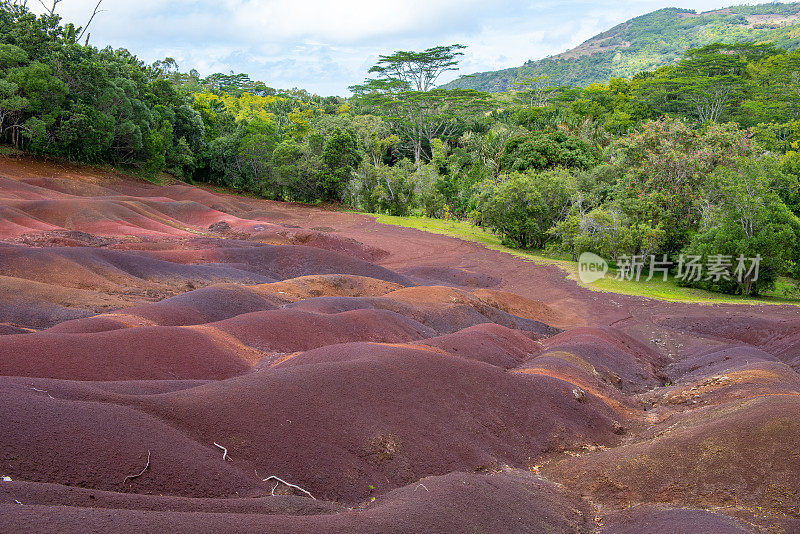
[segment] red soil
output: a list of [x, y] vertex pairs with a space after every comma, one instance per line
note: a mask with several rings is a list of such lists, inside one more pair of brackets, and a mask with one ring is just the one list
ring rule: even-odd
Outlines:
[[[407, 532], [420, 533], [465, 532], [529, 533], [553, 532], [557, 533], [590, 532], [593, 524], [589, 507], [564, 489], [525, 473], [509, 471], [493, 475], [454, 472], [440, 477], [429, 477], [379, 497], [375, 501], [355, 510], [340, 508], [307, 498], [276, 496], [246, 499], [193, 499], [112, 494], [98, 491], [80, 491], [49, 485], [44, 491], [29, 484], [12, 482], [2, 497], [0, 508], [10, 531], [41, 531], [55, 528], [62, 532], [106, 532], [111, 524], [119, 532], [251, 532], [278, 531], [288, 533], [320, 532], [341, 533]], [[30, 503], [20, 507], [12, 499]]]
[[654, 349], [616, 330], [609, 328], [576, 328], [541, 341], [543, 353], [540, 357], [555, 353], [565, 353], [571, 355], [571, 359], [595, 376], [625, 393], [637, 393], [661, 384], [658, 370], [669, 362]]
[[298, 481], [316, 496], [353, 504], [371, 496], [370, 484], [382, 492], [428, 476], [459, 470], [493, 469], [506, 464], [522, 467], [545, 451], [580, 448], [588, 443], [614, 444], [617, 440], [611, 426], [617, 414], [594, 398], [582, 403], [573, 399], [570, 386], [548, 377], [509, 374], [491, 365], [411, 347], [359, 343], [328, 346], [297, 355], [260, 372], [156, 397], [136, 397], [135, 405], [181, 429], [201, 442], [212, 438], [228, 447], [234, 459], [259, 471]]
[[508, 370], [518, 365], [532, 354], [540, 351], [540, 345], [522, 332], [493, 323], [483, 323], [443, 336], [430, 338], [418, 343], [438, 348], [453, 355], [485, 362]]
[[796, 418], [800, 405], [800, 393], [777, 393], [701, 408], [667, 419], [651, 430], [652, 437], [590, 455], [567, 459], [546, 468], [547, 476], [563, 481], [603, 507], [622, 508], [638, 503], [663, 504], [698, 507], [719, 507], [728, 514], [743, 515], [753, 506], [760, 510], [759, 516], [750, 519], [763, 524], [796, 518], [800, 504], [800, 479], [796, 475], [800, 466], [800, 456], [794, 445], [800, 438], [800, 421]]
[[672, 534], [696, 534], [700, 532], [705, 532], [717, 534], [746, 534], [751, 532], [745, 523], [715, 512], [682, 508], [666, 508], [643, 506], [637, 506], [605, 517], [599, 534], [639, 534], [647, 532], [668, 532]]
[[[567, 280], [561, 271], [455, 239], [381, 224], [363, 215], [234, 196], [181, 184], [160, 187], [89, 168], [24, 159], [0, 159], [0, 478], [0, 527], [0, 531], [105, 532], [109, 531], [454, 532], [796, 532], [800, 526], [800, 458], [794, 445], [800, 438], [800, 307], [697, 306], [591, 292]], [[262, 481], [271, 474], [311, 492], [319, 501], [285, 484]]]
[[218, 321], [246, 313], [274, 309], [285, 302], [276, 295], [262, 295], [245, 286], [233, 284], [218, 284], [176, 295], [157, 302], [144, 304], [126, 308], [119, 312], [97, 315], [89, 318], [63, 322], [51, 328], [49, 332], [93, 332], [146, 324], [151, 325], [174, 326], [195, 325]]
[[90, 333], [67, 334], [47, 332], [0, 336], [0, 351], [3, 355], [0, 365], [0, 374], [8, 376], [24, 376], [79, 380], [198, 379], [221, 379], [237, 374], [249, 368], [259, 356], [258, 352], [231, 341], [215, 332], [176, 327], [143, 327]]
[[560, 331], [541, 322], [516, 316], [488, 305], [484, 301], [465, 291], [455, 290], [440, 286], [407, 287], [378, 297], [326, 297], [310, 298], [292, 304], [288, 307], [319, 313], [337, 313], [348, 310], [377, 308], [391, 311], [411, 318], [431, 328], [441, 334], [450, 333], [479, 324], [494, 323], [523, 331], [532, 337], [543, 337]]

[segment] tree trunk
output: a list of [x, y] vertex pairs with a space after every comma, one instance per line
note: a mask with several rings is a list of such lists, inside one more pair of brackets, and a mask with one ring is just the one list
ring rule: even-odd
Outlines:
[[418, 169], [421, 165], [422, 142], [419, 138], [414, 141], [414, 148], [415, 162]]

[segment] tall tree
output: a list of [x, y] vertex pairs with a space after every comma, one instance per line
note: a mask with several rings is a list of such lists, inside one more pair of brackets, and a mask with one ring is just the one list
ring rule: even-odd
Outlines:
[[457, 70], [458, 59], [464, 46], [456, 44], [431, 48], [421, 52], [400, 51], [380, 58], [379, 62], [368, 71], [381, 77], [366, 80], [364, 84], [350, 87], [357, 98], [357, 105], [386, 118], [401, 137], [410, 140], [417, 166], [422, 164], [424, 143], [440, 136], [448, 136], [454, 133], [458, 121], [487, 109], [488, 100], [485, 94], [472, 90], [455, 90], [433, 89], [436, 80], [443, 72]]
[[674, 79], [671, 83], [678, 96], [678, 101], [682, 100], [684, 108], [700, 122], [718, 122], [725, 115], [731, 115], [735, 112], [734, 107], [745, 96], [747, 69], [748, 62], [761, 57], [774, 47], [762, 45], [755, 45], [744, 43], [738, 43], [733, 45], [715, 44], [687, 51], [685, 57], [677, 66]]
[[524, 103], [530, 108], [537, 108], [547, 106], [554, 95], [555, 89], [549, 81], [549, 76], [528, 76], [519, 79], [512, 84], [517, 91], [515, 98]]
[[397, 51], [392, 54], [379, 56], [379, 61], [367, 72], [379, 74], [379, 78], [387, 81], [400, 82], [405, 90], [427, 91], [433, 88], [438, 77], [445, 72], [457, 70], [459, 61], [458, 57], [464, 55], [460, 50], [467, 48], [460, 44], [433, 47], [421, 52], [407, 51]]
[[[728, 293], [756, 294], [772, 289], [778, 276], [787, 275], [797, 257], [797, 245], [800, 234], [800, 220], [787, 207], [776, 192], [776, 182], [781, 180], [778, 162], [774, 157], [766, 156], [759, 158], [744, 158], [736, 161], [736, 168], [719, 167], [709, 180], [708, 208], [696, 234], [687, 248], [688, 254], [701, 255], [708, 260], [725, 257], [731, 267], [730, 276], [707, 277], [691, 284]], [[754, 267], [754, 261], [758, 261], [758, 271]]]

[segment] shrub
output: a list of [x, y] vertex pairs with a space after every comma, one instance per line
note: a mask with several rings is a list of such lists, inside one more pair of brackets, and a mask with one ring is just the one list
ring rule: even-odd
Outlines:
[[523, 248], [542, 248], [552, 236], [547, 233], [554, 223], [564, 218], [569, 207], [569, 196], [567, 188], [568, 171], [561, 169], [538, 173], [516, 173], [501, 177], [499, 182], [489, 181], [483, 182], [477, 195], [475, 216], [483, 226], [490, 227], [499, 233], [506, 244]]

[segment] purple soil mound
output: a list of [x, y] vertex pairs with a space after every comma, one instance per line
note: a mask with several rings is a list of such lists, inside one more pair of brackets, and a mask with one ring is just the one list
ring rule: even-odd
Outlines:
[[[512, 315], [506, 312], [487, 305], [476, 298], [461, 302], [455, 302], [444, 299], [440, 302], [409, 302], [393, 298], [394, 292], [381, 297], [323, 297], [307, 299], [288, 305], [289, 308], [319, 313], [337, 313], [359, 309], [383, 309], [406, 316], [427, 326], [440, 334], [450, 334], [472, 326], [487, 323], [495, 323], [506, 327], [523, 331], [536, 338], [553, 335], [561, 331], [541, 322]], [[424, 290], [428, 288], [420, 287], [415, 289]]]
[[[39, 300], [27, 301], [19, 301], [15, 299], [10, 302], [0, 303], [0, 319], [19, 328], [28, 329], [43, 329], [65, 321], [70, 321], [88, 317], [93, 315], [93, 311], [84, 309], [78, 309], [55, 305], [49, 302]], [[6, 334], [14, 332], [5, 331]]]
[[666, 367], [664, 371], [672, 382], [694, 380], [730, 369], [750, 364], [768, 361], [778, 361], [775, 357], [763, 351], [747, 345], [729, 345], [731, 346], [718, 347], [702, 351], [698, 354], [692, 354]]
[[135, 287], [163, 283], [180, 286], [200, 280], [220, 282], [269, 283], [278, 279], [225, 265], [187, 265], [165, 261], [141, 255], [113, 250], [78, 247], [33, 248], [0, 243], [0, 274], [51, 284], [57, 282], [64, 287], [114, 290], [122, 286]]
[[[363, 533], [388, 532], [430, 534], [448, 532], [480, 532], [537, 534], [545, 532], [559, 534], [588, 533], [593, 531], [592, 513], [588, 505], [555, 485], [524, 473], [509, 471], [491, 475], [470, 474], [458, 472], [439, 477], [430, 477], [393, 491], [365, 507], [355, 510], [344, 510], [329, 504], [298, 497], [271, 497], [255, 499], [193, 500], [165, 497], [159, 502], [140, 496], [122, 496], [98, 492], [61, 498], [58, 487], [51, 489], [49, 495], [31, 494], [28, 487], [14, 483], [2, 494], [0, 507], [7, 525], [14, 531], [32, 531], [55, 528], [60, 532], [164, 532], [192, 533], [200, 531], [229, 532], [261, 532], [274, 530], [289, 533], [329, 532], [334, 533]], [[66, 503], [80, 502], [66, 506], [50, 504], [62, 501]], [[22, 506], [16, 504], [13, 499], [30, 503]]]
[[673, 329], [719, 340], [742, 342], [765, 350], [796, 369], [800, 369], [800, 319], [782, 319], [778, 320], [764, 317], [733, 316], [724, 318], [704, 317], [671, 317], [660, 321], [661, 324]]
[[245, 314], [209, 325], [211, 327], [231, 335], [246, 345], [263, 351], [286, 352], [302, 351], [334, 344], [356, 341], [369, 341], [393, 343], [412, 341], [435, 335], [432, 330], [417, 322], [395, 313], [383, 310], [356, 310], [334, 314], [316, 314], [290, 309], [275, 310]]
[[666, 509], [642, 506], [637, 506], [621, 512], [614, 513], [604, 517], [603, 526], [600, 530], [600, 534], [656, 534], [660, 533], [681, 534], [747, 534], [753, 532], [741, 522], [733, 518], [709, 511], [683, 508]]
[[464, 533], [755, 532], [772, 534], [800, 532], [800, 422], [800, 307], [679, 303], [592, 291], [577, 284], [557, 266], [534, 263], [463, 240], [376, 222], [375, 218], [337, 209], [243, 197], [181, 183], [159, 186], [95, 168], [19, 157], [0, 157], [0, 532], [353, 532]]
[[800, 439], [800, 423], [796, 416], [800, 406], [800, 396], [795, 392], [790, 394], [760, 395], [723, 404], [698, 408], [679, 416], [674, 416], [653, 428], [651, 438], [577, 458], [568, 458], [547, 469], [547, 476], [564, 482], [595, 502], [609, 507], [622, 508], [638, 503], [691, 506], [696, 507], [733, 506], [740, 509], [756, 506], [767, 516], [796, 517], [800, 500], [800, 479], [794, 475], [800, 468], [800, 456], [791, 444]]
[[400, 271], [405, 275], [425, 285], [441, 285], [458, 287], [487, 288], [499, 285], [500, 281], [493, 277], [484, 273], [478, 273], [454, 268], [438, 266], [420, 266]]
[[512, 368], [518, 365], [532, 354], [539, 352], [540, 348], [539, 344], [523, 333], [492, 323], [484, 323], [450, 334], [425, 340], [421, 344], [438, 348], [454, 355], [487, 363], [506, 369]]
[[74, 380], [205, 379], [221, 379], [240, 373], [249, 368], [258, 358], [251, 349], [238, 346], [212, 332], [176, 327], [140, 327], [93, 333], [67, 334], [44, 332], [0, 337], [0, 375], [55, 378]]
[[[590, 443], [615, 443], [618, 438], [613, 432], [613, 421], [619, 416], [601, 401], [589, 396], [583, 403], [575, 400], [567, 383], [548, 377], [507, 373], [494, 366], [434, 351], [405, 346], [352, 343], [325, 347], [302, 353], [260, 372], [155, 397], [138, 397], [130, 401], [204, 443], [212, 439], [229, 447], [231, 456], [253, 469], [293, 480], [319, 497], [351, 503], [370, 496], [372, 484], [382, 492], [429, 475], [437, 475], [456, 470], [486, 470], [505, 464], [523, 467], [546, 450], [578, 449]], [[247, 439], [242, 439], [242, 428], [247, 428]]]
[[668, 361], [654, 350], [617, 330], [609, 328], [576, 328], [549, 338], [541, 342], [543, 356], [556, 354], [571, 360], [602, 380], [626, 393], [636, 393], [661, 384], [659, 369]]
[[30, 333], [30, 331], [24, 328], [12, 325], [6, 324], [0, 324], [0, 335], [6, 335], [19, 334]]
[[[108, 403], [63, 399], [57, 385], [38, 380], [35, 386], [4, 382], [0, 390], [0, 418], [3, 422], [3, 431], [0, 435], [0, 461], [3, 466], [3, 474], [15, 480], [47, 482], [92, 489], [203, 497], [242, 496], [259, 492], [262, 485], [250, 471], [243, 471], [231, 462], [221, 462], [221, 451], [210, 442], [196, 442], [180, 431], [151, 416], [131, 408]], [[129, 479], [125, 477], [141, 472], [146, 464], [150, 450], [150, 463], [144, 476]]]
[[[206, 287], [191, 291], [153, 303], [126, 308], [110, 315], [103, 315], [61, 323], [48, 331], [52, 332], [75, 333], [96, 332], [146, 324], [150, 325], [173, 326], [196, 325], [218, 321], [247, 313], [275, 309], [282, 303], [277, 297], [269, 298], [249, 290], [246, 286], [228, 284]], [[121, 314], [128, 318], [114, 319]]]
[[405, 277], [369, 262], [332, 251], [309, 247], [290, 245], [263, 245], [256, 247], [219, 247], [211, 249], [203, 249], [150, 252], [151, 256], [172, 262], [185, 264], [200, 263], [212, 263], [231, 264], [266, 277], [280, 280], [314, 274], [349, 274], [369, 277], [405, 285], [412, 285]]

